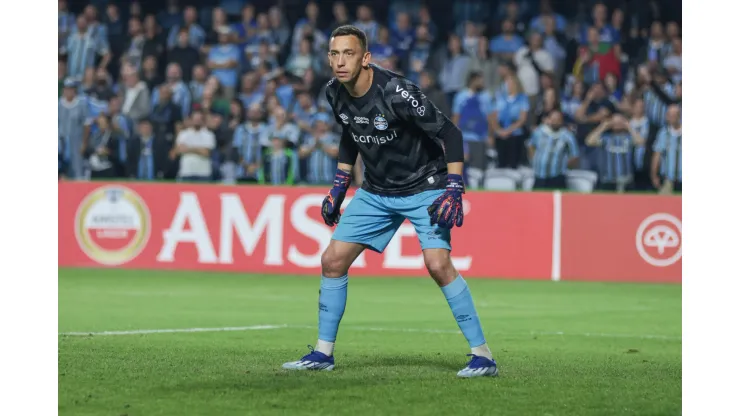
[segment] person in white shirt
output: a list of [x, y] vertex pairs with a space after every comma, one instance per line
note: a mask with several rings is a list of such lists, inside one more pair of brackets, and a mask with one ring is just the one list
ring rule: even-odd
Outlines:
[[212, 178], [212, 170], [211, 153], [214, 149], [216, 145], [216, 141], [214, 133], [204, 127], [204, 115], [202, 111], [196, 110], [192, 114], [190, 127], [182, 131], [178, 134], [172, 156], [175, 157], [180, 156], [178, 178], [183, 181], [210, 181]]
[[529, 35], [529, 44], [519, 49], [514, 56], [514, 62], [517, 67], [517, 75], [522, 85], [524, 92], [530, 99], [531, 108], [536, 102], [536, 98], [540, 92], [540, 74], [545, 73], [552, 74], [555, 69], [555, 62], [551, 54], [547, 50], [543, 49], [543, 42], [542, 35], [536, 31]]

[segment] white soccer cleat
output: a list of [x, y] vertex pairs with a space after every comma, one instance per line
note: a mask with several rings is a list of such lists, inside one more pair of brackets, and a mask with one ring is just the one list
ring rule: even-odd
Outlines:
[[334, 356], [329, 356], [313, 349], [313, 347], [309, 346], [311, 352], [297, 361], [283, 363], [282, 368], [289, 370], [303, 370], [326, 371], [332, 371], [334, 368]]
[[462, 378], [485, 377], [494, 377], [498, 375], [498, 369], [495, 360], [472, 354], [467, 355], [472, 357], [472, 358], [465, 368], [461, 370], [457, 373], [457, 376]]

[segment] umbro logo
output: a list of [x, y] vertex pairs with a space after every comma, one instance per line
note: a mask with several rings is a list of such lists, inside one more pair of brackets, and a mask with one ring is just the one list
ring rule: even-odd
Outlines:
[[341, 119], [343, 124], [348, 125], [349, 123], [349, 118], [348, 116], [344, 114], [341, 114], [339, 115]]

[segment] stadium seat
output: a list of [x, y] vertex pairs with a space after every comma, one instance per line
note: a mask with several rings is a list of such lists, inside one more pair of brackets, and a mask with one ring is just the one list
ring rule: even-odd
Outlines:
[[583, 170], [577, 169], [575, 170], [569, 170], [565, 173], [568, 178], [576, 177], [588, 180], [592, 183], [594, 187], [598, 180], [598, 176], [595, 172], [588, 170]]
[[484, 176], [484, 172], [480, 169], [474, 168], [467, 168], [468, 186], [471, 189], [477, 189], [481, 187], [483, 180]]
[[517, 188], [517, 182], [512, 178], [508, 176], [502, 175], [495, 176], [488, 176], [485, 178], [484, 187], [487, 190], [510, 191], [515, 191]]
[[591, 182], [589, 178], [582, 176], [567, 176], [566, 181], [568, 189], [579, 192], [584, 193], [590, 193], [594, 190], [595, 182]]
[[532, 191], [535, 181], [535, 177], [533, 176], [527, 176], [523, 179], [522, 184], [522, 189], [525, 191]]

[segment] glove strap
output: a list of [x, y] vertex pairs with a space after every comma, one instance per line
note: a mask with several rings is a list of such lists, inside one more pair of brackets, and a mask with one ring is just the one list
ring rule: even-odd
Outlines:
[[340, 169], [337, 169], [333, 183], [334, 188], [339, 188], [345, 192], [349, 187], [351, 179], [351, 175], [348, 173]]
[[448, 191], [454, 191], [456, 192], [465, 193], [465, 188], [463, 178], [461, 175], [452, 174], [448, 174], [447, 179], [447, 184], [446, 186]]

